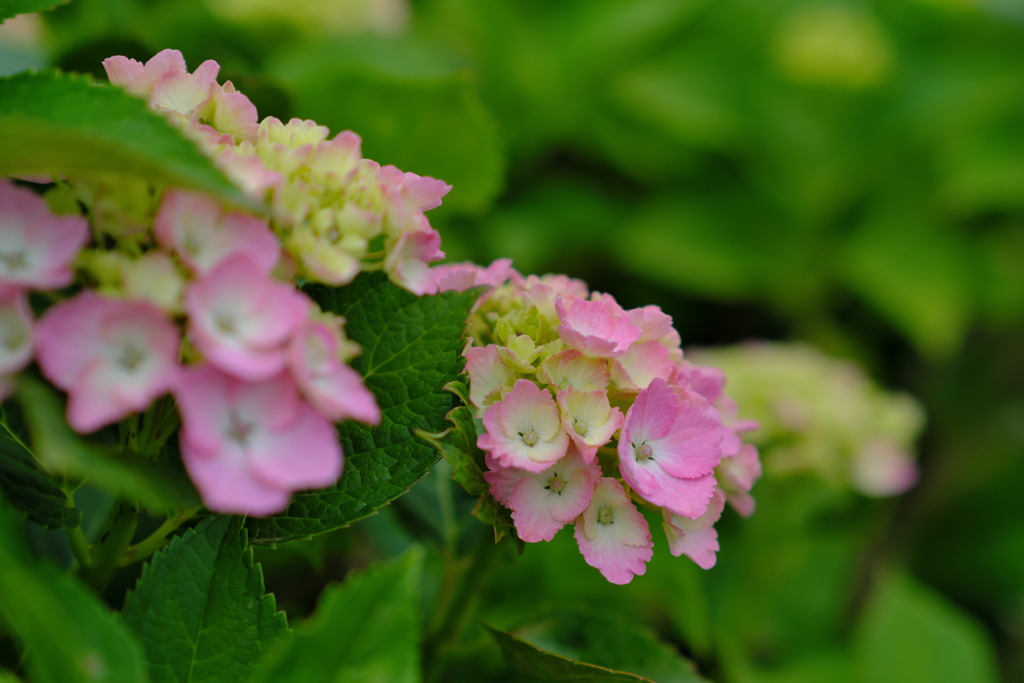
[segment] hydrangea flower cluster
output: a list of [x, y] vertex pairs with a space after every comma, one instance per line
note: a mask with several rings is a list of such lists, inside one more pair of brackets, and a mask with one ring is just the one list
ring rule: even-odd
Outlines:
[[518, 535], [526, 542], [550, 541], [564, 525], [573, 523], [575, 538], [586, 561], [613, 583], [623, 584], [644, 573], [653, 551], [652, 531], [636, 504], [660, 512], [671, 554], [687, 556], [704, 569], [714, 565], [719, 544], [714, 526], [728, 501], [742, 516], [751, 514], [755, 505], [749, 491], [760, 474], [758, 451], [740, 438], [757, 424], [737, 419], [736, 405], [723, 393], [725, 375], [716, 369], [697, 366], [685, 359], [671, 318], [654, 305], [625, 311], [610, 295], [590, 292], [584, 283], [561, 275], [521, 277], [506, 259], [484, 268], [462, 263], [432, 269], [440, 290], [462, 290], [482, 284], [493, 288], [481, 298], [469, 324], [470, 343], [465, 350], [472, 406], [484, 426], [477, 445], [485, 451], [491, 495], [510, 509]]
[[256, 200], [268, 202], [273, 209], [270, 224], [298, 275], [310, 281], [344, 286], [363, 270], [385, 270], [395, 283], [419, 295], [436, 292], [427, 264], [444, 257], [438, 235], [423, 213], [438, 206], [451, 187], [442, 181], [402, 171], [362, 158], [360, 137], [348, 130], [329, 139], [330, 130], [309, 120], [292, 119], [286, 124], [271, 116], [260, 121], [255, 106], [229, 82], [218, 84], [219, 64], [208, 60], [189, 73], [180, 51], [165, 49], [144, 64], [118, 55], [103, 61], [111, 82], [148, 101], [152, 109], [163, 114], [197, 142], [235, 183]]
[[925, 415], [919, 404], [910, 395], [889, 393], [874, 385], [859, 367], [850, 362], [834, 359], [811, 347], [798, 344], [753, 343], [727, 348], [699, 350], [695, 357], [726, 369], [730, 378], [730, 390], [762, 427], [752, 439], [765, 449], [765, 466], [776, 476], [813, 472], [836, 488], [851, 488], [869, 496], [889, 496], [901, 493], [916, 484], [918, 474], [913, 445], [923, 428]]
[[[329, 139], [327, 129], [310, 121], [257, 120], [255, 107], [229, 83], [217, 83], [218, 64], [206, 61], [190, 74], [179, 51], [165, 50], [144, 64], [119, 56], [104, 61], [111, 82], [144, 99], [197, 141], [228, 174], [254, 198], [271, 207], [271, 218], [255, 216], [200, 193], [151, 185], [143, 180], [99, 177], [60, 179], [42, 195], [6, 180], [0, 181], [0, 397], [11, 390], [13, 376], [35, 360], [45, 378], [68, 394], [67, 424], [87, 434], [148, 410], [161, 396], [172, 395], [181, 416], [180, 448], [184, 465], [210, 511], [265, 516], [285, 509], [294, 491], [330, 485], [339, 479], [344, 459], [333, 423], [347, 419], [379, 424], [380, 412], [374, 397], [348, 363], [360, 349], [345, 336], [343, 319], [324, 312], [295, 286], [296, 277], [335, 285], [347, 283], [362, 270], [385, 270], [396, 283], [420, 295], [438, 289], [427, 263], [441, 257], [439, 236], [422, 213], [439, 204], [449, 185], [361, 158], [359, 137], [348, 131]], [[28, 304], [31, 291], [47, 292], [32, 303], [53, 302], [36, 322]]]

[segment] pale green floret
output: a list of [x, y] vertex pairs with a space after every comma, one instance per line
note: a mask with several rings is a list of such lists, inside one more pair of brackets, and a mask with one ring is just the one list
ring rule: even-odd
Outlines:
[[573, 426], [575, 432], [581, 436], [586, 436], [589, 430], [588, 425], [584, 422], [577, 418], [573, 418], [574, 423]]
[[566, 484], [565, 480], [564, 480], [556, 474], [550, 479], [548, 486], [544, 487], [551, 490], [557, 493], [560, 493]]
[[614, 523], [614, 515], [611, 506], [604, 506], [599, 510], [597, 520], [600, 523], [606, 525]]
[[28, 338], [27, 330], [23, 329], [15, 329], [11, 330], [0, 338], [5, 349], [12, 352], [17, 350], [25, 344]]

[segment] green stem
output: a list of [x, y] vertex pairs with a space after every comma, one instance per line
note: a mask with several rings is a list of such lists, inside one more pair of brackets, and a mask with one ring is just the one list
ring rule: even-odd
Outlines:
[[445, 613], [438, 630], [431, 636], [426, 639], [424, 653], [425, 683], [436, 683], [443, 680], [443, 676], [459, 646], [464, 631], [478, 605], [481, 591], [485, 586], [495, 562], [502, 552], [499, 544], [494, 543], [490, 534], [484, 532], [474, 552], [462, 572], [462, 583], [458, 592], [445, 608]]
[[[84, 536], [84, 532], [80, 523], [77, 527], [65, 529], [71, 551], [73, 555], [78, 562], [80, 568], [85, 568], [89, 567], [91, 563], [90, 552], [90, 547]], [[74, 494], [74, 489], [65, 491], [69, 507], [75, 507]]]
[[141, 503], [119, 499], [112, 510], [104, 532], [92, 548], [90, 566], [84, 568], [81, 575], [88, 585], [97, 592], [101, 592], [109, 582], [118, 567], [126, 549], [129, 545], [137, 525], [141, 509]]
[[164, 546], [168, 540], [167, 536], [195, 514], [201, 507], [196, 507], [180, 511], [172, 517], [167, 518], [161, 526], [149, 536], [138, 543], [127, 547], [124, 552], [118, 565], [122, 567], [145, 559]]

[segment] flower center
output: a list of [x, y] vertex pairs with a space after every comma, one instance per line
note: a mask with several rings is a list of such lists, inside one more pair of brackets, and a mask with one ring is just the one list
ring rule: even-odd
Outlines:
[[527, 446], [532, 446], [536, 444], [538, 440], [538, 436], [536, 434], [534, 430], [530, 430], [519, 434], [523, 441]]
[[556, 474], [549, 480], [547, 488], [555, 492], [561, 492], [565, 486], [566, 482]]
[[575, 432], [581, 436], [586, 436], [588, 431], [588, 427], [586, 423], [578, 419], [574, 418], [574, 422], [573, 427]]
[[236, 325], [234, 319], [230, 316], [224, 313], [220, 313], [215, 316], [214, 322], [217, 328], [224, 334], [229, 336], [234, 335], [237, 331]]
[[24, 345], [28, 338], [28, 335], [25, 330], [16, 328], [9, 331], [0, 338], [2, 342], [3, 348], [10, 352], [14, 352]]
[[599, 509], [597, 521], [602, 524], [606, 525], [614, 522], [614, 517], [611, 507], [606, 506]]
[[24, 249], [14, 251], [0, 251], [0, 262], [5, 266], [8, 271], [13, 271], [24, 270], [27, 266], [27, 261]]
[[131, 372], [137, 369], [146, 356], [143, 350], [131, 343], [126, 343], [121, 347], [121, 352], [116, 361], [117, 365], [126, 371]]
[[641, 461], [649, 459], [653, 454], [653, 450], [651, 446], [646, 443], [642, 443], [639, 447], [635, 447], [635, 454], [638, 460], [642, 460]]
[[232, 412], [229, 418], [229, 423], [225, 433], [226, 437], [243, 449], [248, 448], [250, 437], [256, 426], [252, 423], [243, 421], [236, 413]]

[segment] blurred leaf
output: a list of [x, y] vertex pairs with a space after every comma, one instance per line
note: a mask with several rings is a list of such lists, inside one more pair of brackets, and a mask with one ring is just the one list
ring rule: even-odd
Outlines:
[[0, 499], [0, 595], [0, 617], [21, 640], [26, 657], [25, 670], [32, 683], [144, 683], [148, 681], [141, 649], [118, 618], [94, 595], [78, 582], [49, 563], [32, 557], [21, 538], [15, 516], [7, 505]]
[[236, 204], [256, 209], [255, 204], [233, 186], [195, 146], [161, 116], [149, 110], [143, 100], [128, 95], [123, 89], [97, 84], [85, 76], [48, 71], [25, 73], [0, 79], [0, 172], [9, 174], [84, 175], [100, 172], [120, 173], [204, 192]]
[[34, 13], [50, 9], [59, 5], [68, 3], [71, 0], [0, 0], [0, 22], [19, 14]]
[[414, 435], [415, 431], [438, 432], [445, 430], [445, 419], [456, 398], [442, 388], [449, 382], [457, 379], [463, 368], [462, 335], [470, 309], [477, 297], [478, 292], [446, 292], [436, 296], [418, 297], [390, 283], [383, 273], [363, 274], [348, 286], [337, 288], [314, 286], [306, 291], [325, 310], [347, 318], [346, 334], [363, 347], [363, 353], [351, 364], [364, 378], [367, 386], [375, 395], [383, 413], [381, 426], [371, 428], [351, 420], [338, 425], [346, 460], [342, 478], [334, 487], [296, 494], [287, 510], [273, 517], [248, 519], [247, 523], [252, 543], [274, 543], [306, 537], [345, 526], [367, 516], [400, 495], [427, 473], [438, 457], [434, 448]]
[[652, 202], [638, 211], [613, 233], [611, 253], [625, 269], [649, 280], [666, 284], [682, 291], [729, 299], [749, 297], [760, 289], [758, 285], [763, 276], [767, 250], [773, 248], [761, 227], [742, 223], [702, 201], [666, 200]]
[[324, 592], [312, 617], [296, 627], [293, 639], [272, 652], [258, 680], [321, 683], [352, 681], [372, 683], [417, 683], [420, 679], [421, 616], [419, 610], [422, 581], [423, 551], [414, 546], [401, 557], [386, 564], [373, 565], [365, 570], [351, 573], [342, 584], [329, 587]]
[[653, 632], [628, 622], [595, 613], [562, 609], [510, 633], [490, 628], [511, 665], [521, 672], [552, 680], [611, 681], [648, 681], [660, 683], [698, 683], [703, 680], [696, 674], [693, 665], [671, 648], [658, 640]]
[[869, 220], [843, 246], [842, 276], [847, 285], [878, 310], [924, 354], [934, 359], [946, 357], [960, 347], [972, 317], [974, 304], [973, 273], [975, 254], [970, 245], [942, 226], [923, 223], [917, 212], [888, 212]]
[[483, 452], [476, 446], [477, 434], [472, 411], [467, 405], [468, 390], [462, 382], [452, 382], [445, 388], [456, 394], [464, 404], [453, 408], [446, 417], [451, 426], [443, 432], [431, 434], [417, 430], [417, 435], [431, 443], [452, 467], [451, 479], [459, 483], [468, 494], [480, 499], [472, 512], [480, 521], [493, 527], [496, 544], [510, 532], [521, 554], [523, 547], [522, 542], [515, 533], [510, 511], [495, 500], [490, 493], [490, 486], [483, 475], [486, 466]]
[[122, 616], [143, 645], [152, 682], [249, 681], [261, 656], [276, 643], [287, 640], [289, 633], [285, 614], [276, 610], [275, 596], [265, 593], [262, 570], [253, 560], [240, 517], [214, 516], [208, 518], [182, 536], [175, 537], [146, 564], [134, 591], [127, 595]]
[[0, 489], [8, 501], [27, 515], [29, 520], [48, 529], [73, 528], [81, 523], [82, 514], [77, 508], [69, 507], [65, 493], [55, 482], [38, 469], [34, 458], [27, 448], [28, 437], [20, 418], [20, 410], [12, 403], [0, 404]]
[[910, 681], [954, 681], [958, 683], [994, 683], [998, 680], [993, 650], [984, 633], [974, 621], [955, 606], [908, 575], [892, 574], [881, 577], [856, 629], [854, 645], [860, 679], [877, 683], [906, 683]]
[[[351, 54], [332, 44], [293, 54], [275, 72], [292, 90], [294, 111], [300, 116], [313, 119], [335, 132], [351, 129], [363, 138], [363, 154], [383, 165], [393, 164], [406, 171], [442, 179], [454, 187], [443, 203], [450, 210], [478, 213], [489, 207], [500, 191], [503, 179], [504, 162], [496, 124], [480, 100], [470, 75], [464, 72], [437, 74], [435, 68], [428, 68], [426, 74], [410, 66], [418, 60], [397, 58], [395, 63], [384, 65], [369, 50], [365, 60], [353, 62]], [[338, 58], [324, 60], [324, 53]]]
[[149, 461], [138, 455], [113, 452], [107, 448], [94, 445], [73, 432], [64, 420], [63, 406], [54, 391], [41, 381], [22, 374], [18, 379], [17, 397], [23, 408], [34, 454], [41, 464], [49, 470], [62, 475], [86, 480], [95, 487], [119, 495], [138, 500], [151, 510], [171, 512], [197, 506], [199, 502], [198, 494], [183, 472]]

